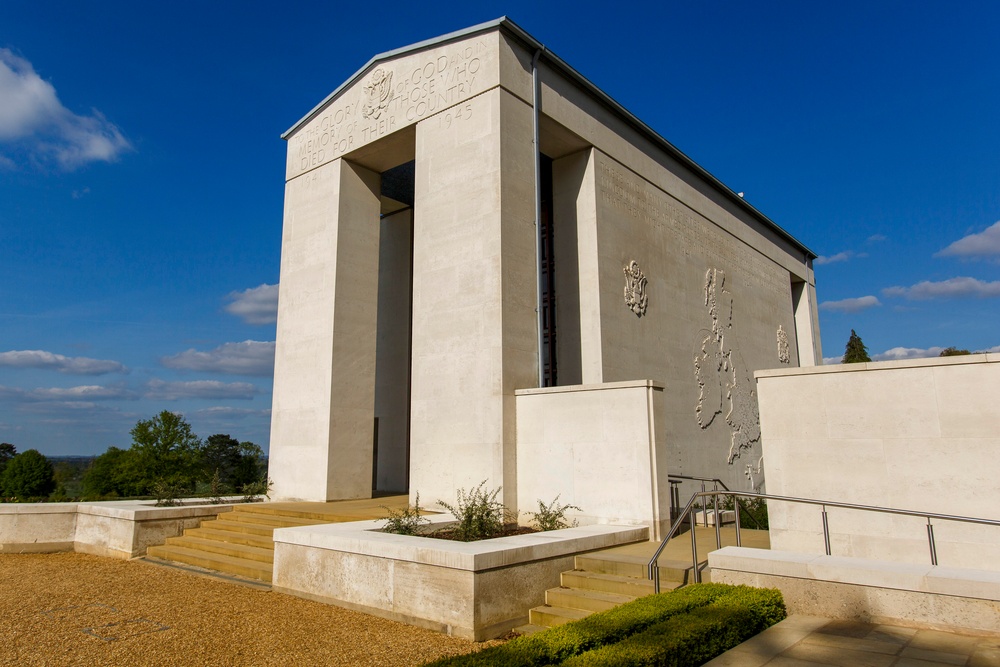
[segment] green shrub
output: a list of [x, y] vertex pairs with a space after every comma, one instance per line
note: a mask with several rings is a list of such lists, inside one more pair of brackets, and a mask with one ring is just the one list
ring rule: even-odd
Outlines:
[[492, 538], [502, 534], [509, 517], [509, 512], [497, 498], [501, 490], [500, 486], [492, 491], [484, 489], [487, 480], [483, 480], [480, 484], [467, 492], [463, 489], [458, 490], [455, 506], [440, 500], [439, 503], [455, 516], [457, 524], [448, 528], [461, 541], [473, 541]]
[[695, 609], [657, 624], [616, 644], [608, 645], [573, 657], [563, 662], [566, 667], [697, 667], [764, 630], [785, 617], [785, 611], [780, 592], [767, 589], [753, 589], [741, 586], [723, 595], [707, 606]]
[[609, 610], [593, 614], [583, 619], [531, 635], [514, 639], [507, 643], [469, 655], [445, 659], [430, 663], [436, 667], [477, 666], [539, 666], [557, 664], [571, 657], [592, 649], [617, 642], [672, 617], [709, 604], [733, 589], [730, 585], [706, 583], [692, 585], [670, 592], [647, 596]]
[[385, 522], [383, 529], [384, 532], [405, 535], [416, 535], [420, 534], [421, 525], [431, 522], [421, 514], [421, 509], [419, 506], [419, 493], [415, 494], [415, 502], [412, 508], [408, 506], [401, 510], [394, 510], [385, 506], [381, 506], [389, 513], [389, 516], [381, 520]]
[[539, 530], [544, 531], [548, 531], [557, 530], [577, 525], [575, 520], [571, 525], [566, 519], [565, 514], [567, 510], [574, 509], [578, 511], [583, 511], [580, 507], [570, 504], [558, 505], [559, 494], [555, 499], [546, 506], [540, 498], [538, 501], [539, 512], [528, 512], [535, 522]]

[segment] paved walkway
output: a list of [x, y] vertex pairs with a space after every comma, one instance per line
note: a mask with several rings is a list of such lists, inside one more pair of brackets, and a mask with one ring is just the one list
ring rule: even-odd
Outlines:
[[808, 616], [794, 615], [708, 663], [704, 667], [817, 667], [826, 666], [849, 667], [935, 667], [939, 666], [1000, 667], [1000, 635], [987, 637], [877, 624], [833, 620]]

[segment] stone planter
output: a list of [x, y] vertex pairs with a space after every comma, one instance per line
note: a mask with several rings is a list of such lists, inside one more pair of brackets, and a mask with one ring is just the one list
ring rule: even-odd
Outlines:
[[[358, 610], [475, 641], [495, 638], [526, 622], [530, 608], [544, 603], [544, 590], [559, 585], [559, 573], [574, 568], [574, 555], [649, 539], [647, 526], [592, 525], [467, 543], [428, 538], [381, 533], [382, 520], [275, 529], [275, 546], [273, 590]], [[428, 517], [436, 527], [454, 521], [450, 514]]]

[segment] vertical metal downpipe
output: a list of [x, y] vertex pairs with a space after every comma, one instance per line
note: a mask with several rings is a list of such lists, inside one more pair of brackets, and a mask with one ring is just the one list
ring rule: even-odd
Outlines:
[[543, 245], [541, 222], [541, 189], [540, 176], [541, 169], [539, 135], [539, 88], [537, 70], [537, 65], [544, 47], [537, 50], [532, 59], [532, 98], [535, 198], [536, 256], [536, 302], [537, 324], [538, 378], [538, 388], [544, 387], [544, 371], [543, 340], [544, 318], [542, 307], [542, 243]]

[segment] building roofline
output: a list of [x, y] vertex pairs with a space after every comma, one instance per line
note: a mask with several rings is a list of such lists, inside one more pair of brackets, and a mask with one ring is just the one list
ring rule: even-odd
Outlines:
[[684, 166], [713, 186], [729, 200], [762, 222], [804, 253], [806, 261], [818, 258], [815, 253], [763, 213], [740, 196], [584, 76], [509, 18], [503, 17], [430, 39], [375, 55], [358, 70], [290, 128], [280, 136], [286, 139], [318, 114], [333, 99], [360, 79], [375, 64], [421, 50], [460, 40], [473, 35], [497, 29], [501, 29], [518, 39], [531, 49], [541, 51], [541, 56], [557, 71], [567, 76]]

